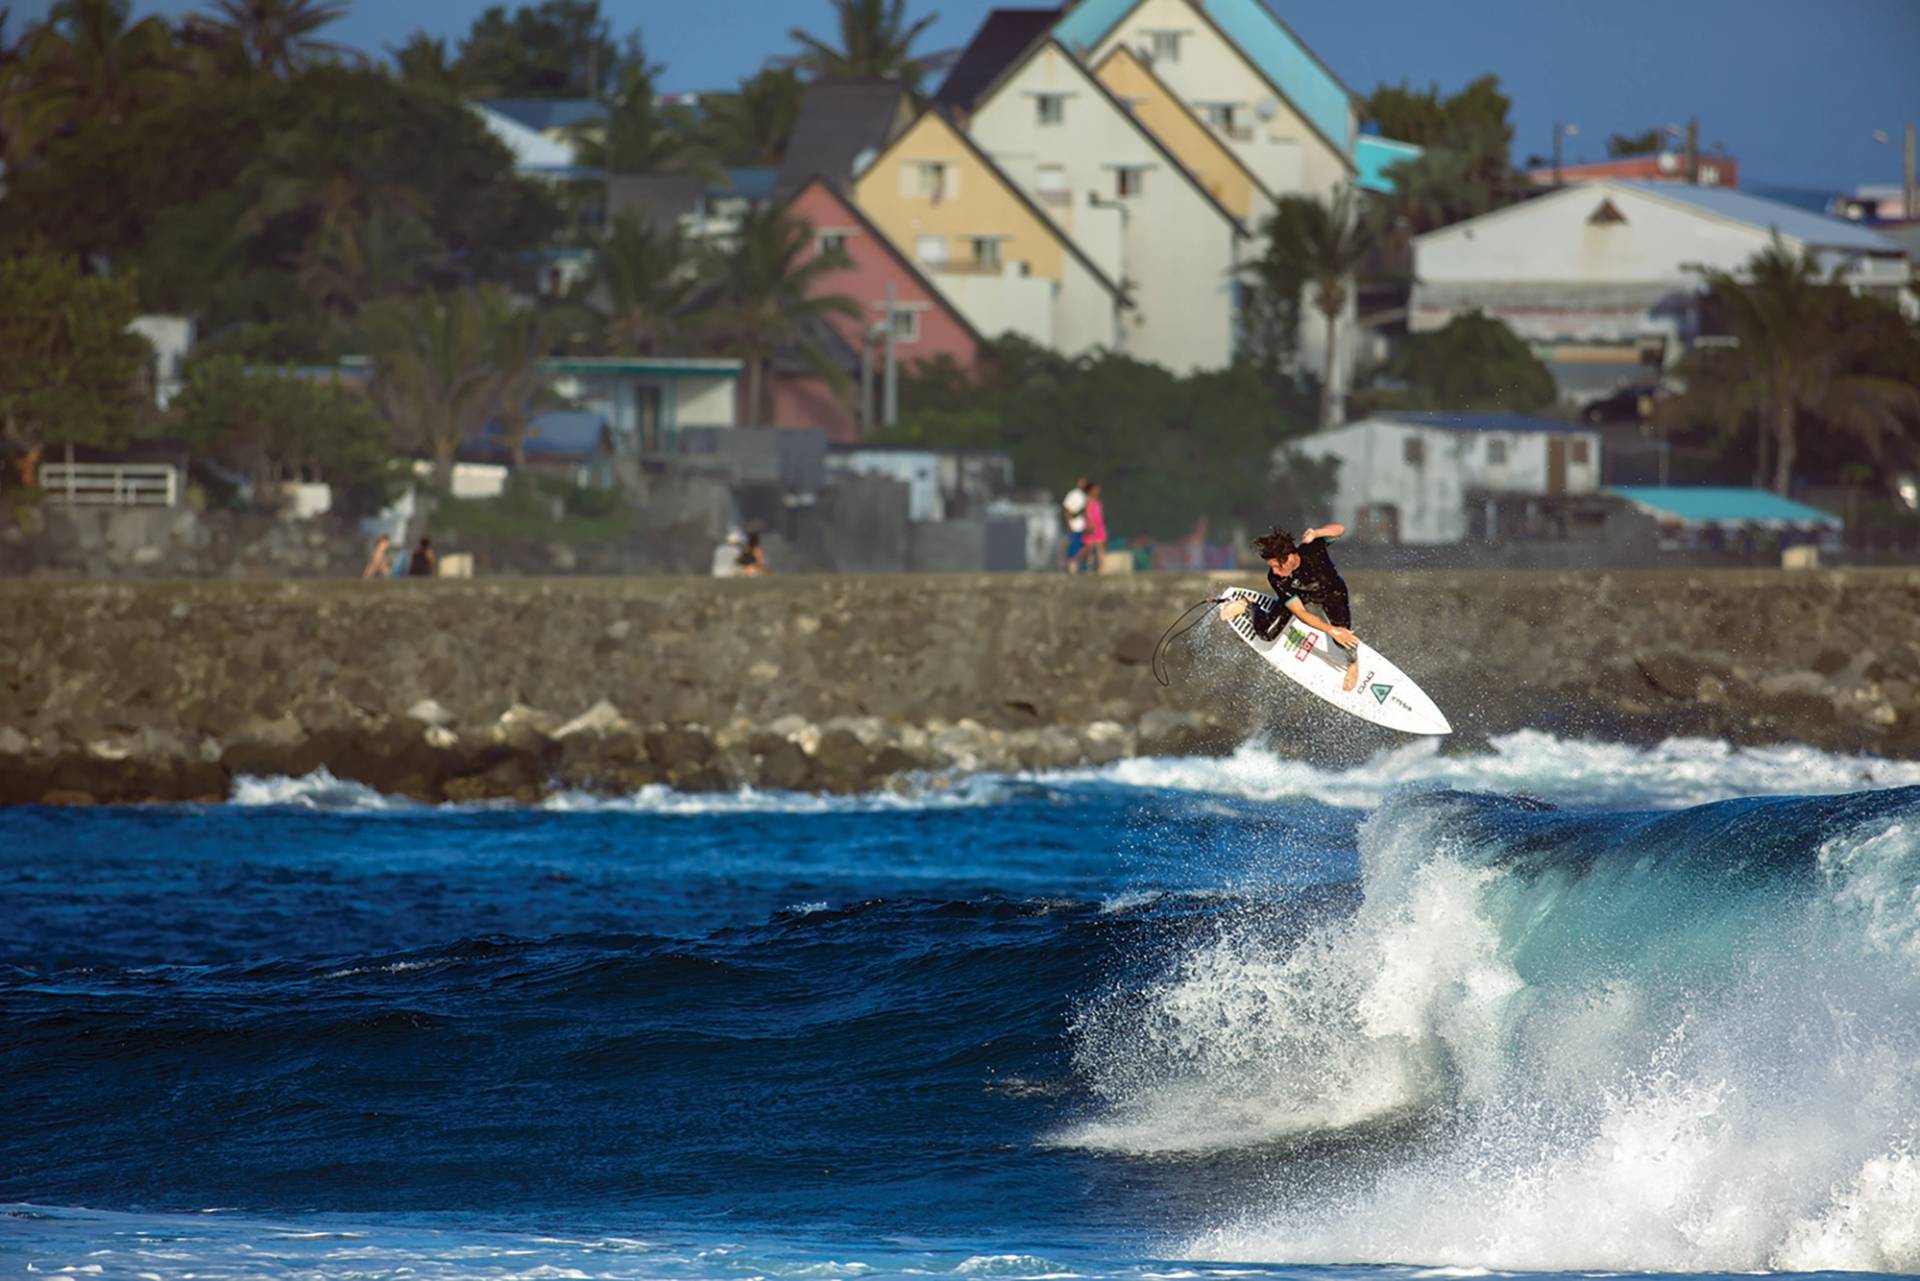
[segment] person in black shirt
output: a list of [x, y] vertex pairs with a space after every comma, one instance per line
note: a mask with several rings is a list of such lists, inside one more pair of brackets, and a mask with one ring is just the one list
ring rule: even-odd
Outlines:
[[[1351, 691], [1357, 683], [1359, 672], [1356, 637], [1350, 629], [1352, 621], [1348, 589], [1331, 560], [1327, 542], [1344, 534], [1344, 525], [1332, 524], [1306, 530], [1297, 543], [1289, 532], [1274, 528], [1252, 542], [1257, 552], [1267, 562], [1269, 586], [1279, 602], [1274, 607], [1252, 605], [1252, 626], [1263, 639], [1272, 640], [1291, 617], [1324, 632], [1349, 653], [1343, 689]], [[1237, 598], [1221, 605], [1220, 618], [1229, 621], [1249, 611], [1249, 602]]]

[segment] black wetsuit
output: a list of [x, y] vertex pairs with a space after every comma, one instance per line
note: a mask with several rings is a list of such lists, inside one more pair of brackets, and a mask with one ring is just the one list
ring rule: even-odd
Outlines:
[[1254, 629], [1264, 640], [1276, 637], [1292, 615], [1286, 605], [1296, 598], [1336, 627], [1351, 627], [1351, 614], [1348, 589], [1333, 563], [1325, 539], [1315, 539], [1299, 546], [1300, 563], [1292, 574], [1282, 577], [1270, 569], [1267, 575], [1270, 589], [1279, 601], [1273, 607], [1253, 606], [1250, 615]]

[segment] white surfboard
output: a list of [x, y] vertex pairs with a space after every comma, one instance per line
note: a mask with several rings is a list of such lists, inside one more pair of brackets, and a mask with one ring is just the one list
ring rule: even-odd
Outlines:
[[[1442, 735], [1452, 733], [1449, 721], [1428, 696], [1398, 668], [1361, 641], [1359, 649], [1360, 678], [1352, 692], [1342, 689], [1349, 655], [1325, 633], [1291, 618], [1273, 640], [1262, 639], [1254, 630], [1250, 611], [1233, 620], [1229, 626], [1256, 652], [1281, 673], [1325, 701], [1361, 719], [1409, 734]], [[1222, 593], [1229, 599], [1244, 599], [1253, 605], [1275, 606], [1278, 602], [1271, 594], [1231, 586]]]

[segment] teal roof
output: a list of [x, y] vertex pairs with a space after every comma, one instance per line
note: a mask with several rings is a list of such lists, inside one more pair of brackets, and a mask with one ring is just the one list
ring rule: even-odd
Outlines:
[[[1346, 87], [1262, 0], [1191, 0], [1327, 140], [1344, 159], [1353, 156], [1349, 133], [1352, 96]], [[1090, 53], [1135, 6], [1138, 0], [1081, 0], [1067, 11], [1053, 31], [1066, 46]]]
[[1416, 159], [1424, 153], [1424, 148], [1416, 144], [1402, 142], [1371, 134], [1364, 134], [1355, 139], [1354, 158], [1357, 171], [1355, 183], [1363, 189], [1380, 193], [1391, 193], [1394, 184], [1385, 171], [1395, 164]]
[[1740, 524], [1817, 525], [1839, 528], [1844, 522], [1832, 514], [1761, 489], [1745, 488], [1672, 486], [1613, 487], [1610, 492], [1657, 517], [1673, 518], [1690, 525]]

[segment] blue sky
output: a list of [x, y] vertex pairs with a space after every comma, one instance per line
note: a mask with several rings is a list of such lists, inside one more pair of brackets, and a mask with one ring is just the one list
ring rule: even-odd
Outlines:
[[[1899, 183], [1899, 130], [1920, 117], [1920, 0], [1610, 0], [1605, 5], [1553, 0], [1370, 0], [1366, 3], [1270, 0], [1273, 6], [1354, 91], [1365, 93], [1384, 80], [1456, 88], [1482, 73], [1496, 73], [1514, 102], [1517, 159], [1548, 150], [1555, 118], [1579, 124], [1568, 160], [1603, 158], [1605, 136], [1699, 117], [1703, 144], [1723, 143], [1741, 162], [1743, 184], [1849, 188], [1860, 182]], [[726, 88], [790, 47], [785, 34], [792, 26], [831, 35], [831, 7], [823, 0], [601, 0], [618, 34], [638, 27], [653, 60], [666, 63], [664, 89]], [[482, 0], [361, 1], [333, 30], [334, 38], [373, 52], [398, 43], [416, 27], [456, 39], [486, 5]], [[962, 45], [994, 0], [929, 0], [909, 10], [939, 13], [928, 48]], [[137, 11], [175, 16], [202, 6], [194, 0], [136, 0]], [[14, 0], [11, 32], [44, 15], [49, 0]], [[1875, 144], [1875, 129], [1891, 134], [1896, 145]]]

